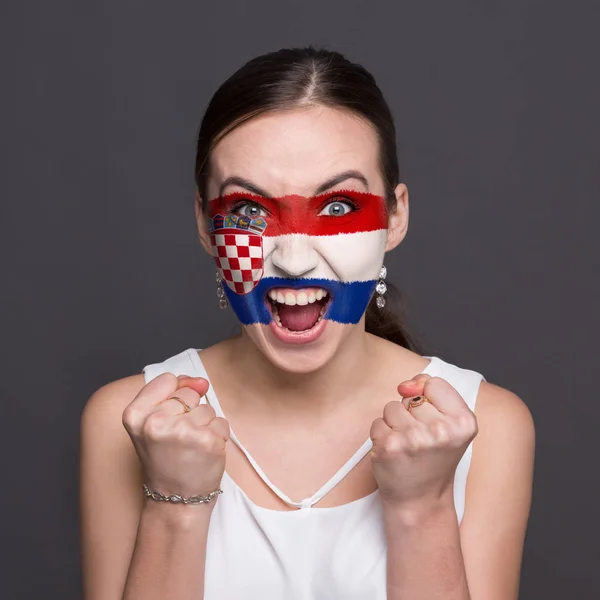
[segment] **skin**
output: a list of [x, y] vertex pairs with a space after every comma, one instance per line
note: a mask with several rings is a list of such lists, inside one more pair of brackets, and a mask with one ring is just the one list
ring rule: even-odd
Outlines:
[[[229, 423], [271, 480], [293, 500], [311, 496], [370, 435], [374, 449], [316, 507], [339, 506], [380, 489], [388, 548], [388, 595], [389, 599], [512, 600], [517, 599], [521, 557], [531, 498], [535, 435], [533, 421], [525, 403], [512, 392], [482, 381], [473, 414], [455, 389], [443, 379], [420, 374], [429, 360], [408, 350], [366, 333], [363, 320], [353, 326], [328, 326], [317, 348], [299, 347], [284, 352], [261, 326], [243, 327], [241, 334], [202, 351], [202, 359]], [[166, 399], [180, 385], [177, 395], [196, 407], [204, 383], [176, 382], [168, 373], [149, 392], [140, 374], [105, 385], [90, 398], [82, 416], [82, 544], [86, 600], [120, 598], [127, 580], [129, 599], [159, 597], [161, 582], [177, 582], [180, 599], [199, 597], [198, 563], [205, 559], [197, 541], [205, 538], [209, 513], [172, 510], [142, 499], [139, 487], [144, 478], [139, 458], [158, 466], [163, 448], [170, 448], [173, 464], [177, 462], [181, 439], [200, 444], [203, 459], [218, 447], [190, 434], [195, 410], [183, 415], [176, 400], [149, 409], [148, 394], [154, 402]], [[212, 152], [207, 195], [214, 198], [222, 181], [233, 174], [252, 181], [275, 197], [293, 193], [310, 196], [322, 182], [343, 171], [356, 168], [368, 179], [371, 193], [383, 194], [376, 134], [367, 124], [346, 112], [320, 107], [311, 107], [253, 118], [223, 138]], [[275, 510], [291, 510], [257, 476], [235, 444], [228, 442], [225, 421], [217, 427], [226, 461], [227, 472], [255, 504]], [[450, 491], [455, 466], [472, 439], [473, 453], [467, 482], [465, 514], [459, 528]], [[390, 216], [387, 250], [395, 248], [406, 236], [409, 213], [407, 189], [402, 183], [395, 188], [396, 209]], [[147, 419], [150, 411], [169, 410], [170, 426], [162, 430], [162, 448], [144, 438], [141, 414]], [[196, 216], [201, 244], [210, 251], [205, 221], [197, 195]], [[407, 413], [408, 398], [422, 393], [432, 401]], [[197, 428], [214, 428], [213, 414], [195, 415]], [[181, 560], [152, 563], [158, 550], [169, 557], [177, 550]], [[363, 183], [349, 179], [337, 188], [364, 190]], [[155, 468], [153, 481], [167, 485], [165, 469]], [[212, 482], [192, 481], [189, 492], [197, 493]], [[98, 489], [112, 489], [110, 497], [93, 493]], [[231, 377], [231, 364], [244, 378]], [[131, 424], [126, 432], [120, 420]]]
[[[369, 183], [368, 190], [359, 179], [349, 178], [326, 191], [350, 189], [383, 196], [385, 189], [379, 166], [379, 146], [376, 134], [366, 122], [346, 113], [321, 107], [314, 107], [279, 114], [268, 114], [255, 119], [236, 129], [222, 139], [212, 152], [207, 190], [207, 200], [233, 192], [251, 191], [237, 185], [229, 185], [221, 190], [221, 183], [230, 177], [237, 176], [251, 181], [274, 197], [297, 194], [311, 197], [319, 185], [340, 173], [350, 170], [356, 170], [363, 174]], [[362, 360], [368, 350], [365, 346], [364, 325], [364, 320], [357, 327], [351, 327], [331, 322], [317, 345], [281, 345], [265, 325], [244, 326], [244, 335], [261, 351], [260, 368], [277, 369], [286, 379], [292, 373], [305, 374], [320, 370], [334, 359], [343, 345], [357, 359]], [[405, 238], [409, 213], [408, 192], [404, 183], [395, 188], [396, 204], [389, 221], [386, 251], [392, 250]], [[298, 240], [296, 248], [276, 250], [277, 265], [285, 277], [299, 272], [298, 256], [310, 261], [309, 254]], [[196, 213], [200, 240], [205, 250], [211, 254], [207, 220], [201, 209], [202, 200], [197, 194]], [[309, 277], [311, 272], [300, 269], [305, 277]], [[326, 261], [327, 257], [318, 256], [317, 261]], [[345, 362], [348, 373], [350, 365]]]

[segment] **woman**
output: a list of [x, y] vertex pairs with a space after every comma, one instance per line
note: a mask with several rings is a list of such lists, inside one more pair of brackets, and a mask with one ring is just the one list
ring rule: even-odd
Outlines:
[[250, 61], [219, 88], [206, 111], [199, 133], [196, 169], [196, 214], [201, 244], [216, 262], [219, 305], [230, 305], [241, 323], [241, 334], [201, 351], [194, 348], [144, 368], [144, 373], [104, 385], [88, 402], [82, 416], [81, 493], [82, 556], [86, 600], [197, 599], [381, 599], [508, 600], [517, 598], [522, 550], [530, 504], [535, 432], [529, 410], [515, 394], [485, 381], [479, 373], [421, 354], [410, 336], [388, 311], [384, 256], [406, 237], [409, 209], [407, 188], [399, 180], [392, 116], [371, 74], [336, 53], [310, 48], [274, 52]]

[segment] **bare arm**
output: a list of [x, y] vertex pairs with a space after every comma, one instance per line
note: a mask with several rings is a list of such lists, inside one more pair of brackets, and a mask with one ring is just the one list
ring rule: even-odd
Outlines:
[[203, 597], [205, 555], [208, 526], [214, 504], [190, 506], [161, 503], [144, 498], [141, 488], [142, 468], [134, 446], [122, 422], [123, 412], [144, 385], [143, 376], [137, 375], [111, 383], [97, 391], [86, 404], [81, 420], [80, 489], [80, 530], [84, 593], [85, 600], [149, 600], [158, 599], [197, 600]]
[[473, 600], [470, 595], [461, 550], [458, 524], [452, 498], [443, 500], [436, 506], [423, 506], [413, 511], [384, 511], [384, 519], [388, 549], [388, 599], [393, 600], [408, 598], [416, 600]]
[[475, 408], [480, 430], [473, 444], [473, 456], [467, 486], [465, 514], [459, 529], [452, 496], [444, 497], [437, 505], [422, 506], [410, 511], [384, 512], [388, 552], [388, 587], [390, 600], [403, 598], [435, 600], [517, 600], [522, 552], [531, 498], [535, 437], [533, 421], [527, 407], [515, 394], [483, 381]]
[[123, 600], [199, 600], [203, 599], [204, 573], [208, 528], [214, 503], [193, 506], [175, 505], [147, 500], [147, 505], [142, 512], [136, 543], [127, 578]]
[[480, 427], [479, 436], [474, 440], [472, 461], [467, 482], [465, 514], [460, 526], [461, 542], [472, 600], [518, 600], [522, 557], [532, 496], [535, 452], [535, 425], [530, 411], [520, 398], [508, 390], [484, 382], [477, 401], [476, 412]]

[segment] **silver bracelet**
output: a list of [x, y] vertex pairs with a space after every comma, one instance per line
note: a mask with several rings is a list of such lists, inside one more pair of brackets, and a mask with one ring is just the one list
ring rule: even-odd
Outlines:
[[142, 488], [145, 496], [156, 501], [163, 501], [178, 504], [198, 504], [209, 503], [220, 494], [224, 493], [220, 488], [211, 492], [206, 496], [200, 496], [198, 495], [187, 498], [175, 494], [171, 495], [165, 495], [157, 491], [150, 490], [146, 484], [142, 484]]

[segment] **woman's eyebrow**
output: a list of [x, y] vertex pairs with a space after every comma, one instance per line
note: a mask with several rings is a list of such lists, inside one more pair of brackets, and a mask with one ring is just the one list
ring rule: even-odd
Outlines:
[[[333, 177], [321, 185], [315, 190], [314, 195], [316, 196], [341, 183], [349, 179], [355, 179], [361, 182], [368, 192], [369, 188], [368, 181], [364, 175], [358, 171], [354, 170], [350, 170], [341, 173]], [[220, 186], [218, 196], [222, 196], [225, 189], [230, 185], [235, 185], [243, 188], [256, 195], [266, 198], [271, 198], [271, 195], [266, 192], [262, 189], [251, 182], [239, 176], [230, 176], [223, 181]]]
[[317, 196], [322, 193], [326, 191], [330, 188], [349, 179], [356, 179], [360, 181], [365, 187], [368, 192], [369, 186], [368, 181], [364, 175], [358, 171], [354, 170], [350, 170], [339, 174], [335, 176], [318, 187], [315, 191], [314, 195]]
[[220, 197], [222, 196], [225, 189], [230, 185], [235, 185], [243, 188], [256, 195], [266, 198], [272, 197], [266, 192], [246, 179], [236, 176], [232, 176], [225, 179], [221, 184], [218, 195]]

